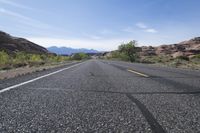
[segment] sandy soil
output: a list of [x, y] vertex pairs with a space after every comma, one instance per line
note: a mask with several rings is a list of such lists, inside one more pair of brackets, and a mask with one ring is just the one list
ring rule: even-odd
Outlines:
[[73, 62], [67, 62], [67, 63], [65, 62], [66, 63], [54, 64], [48, 65], [36, 67], [30, 67], [26, 66], [28, 67], [24, 67], [8, 70], [1, 70], [0, 73], [0, 80], [4, 79], [8, 79], [23, 75], [30, 73], [36, 72], [38, 71], [42, 71], [53, 68], [58, 67], [64, 65], [68, 63], [72, 63]]

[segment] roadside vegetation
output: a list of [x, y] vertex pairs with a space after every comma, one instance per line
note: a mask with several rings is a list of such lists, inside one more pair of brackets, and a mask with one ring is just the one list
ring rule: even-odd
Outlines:
[[176, 58], [174, 58], [170, 56], [145, 56], [140, 58], [139, 61], [141, 63], [156, 64], [166, 66], [182, 68], [189, 68], [196, 69], [200, 69], [200, 55], [195, 55], [195, 56], [188, 58], [190, 57], [184, 56], [180, 56]]
[[126, 61], [135, 62], [138, 60], [137, 47], [136, 49], [137, 43], [134, 39], [133, 41], [129, 41], [131, 42], [121, 44], [118, 48], [119, 49], [110, 53], [112, 54], [108, 57], [106, 58], [110, 59], [113, 59]]
[[74, 53], [76, 54], [72, 55], [71, 59], [74, 60], [83, 60], [90, 59], [90, 56], [86, 55], [88, 54], [82, 53]]
[[25, 67], [27, 66], [28, 67], [38, 66], [47, 65], [62, 63], [66, 62], [67, 61], [79, 60], [88, 59], [89, 57], [89, 56], [83, 53], [79, 53], [72, 56], [62, 56], [51, 54], [31, 54], [23, 52], [18, 52], [14, 54], [10, 55], [7, 53], [3, 51], [0, 51], [0, 70], [6, 70], [14, 68]]
[[103, 57], [106, 59], [117, 60], [133, 62], [151, 64], [156, 64], [165, 66], [178, 67], [183, 68], [187, 68], [200, 69], [200, 54], [198, 55], [192, 56], [194, 57], [180, 56], [175, 58], [169, 55], [163, 55], [157, 56], [153, 55], [149, 56], [140, 56], [140, 53], [137, 47], [137, 43], [134, 39], [133, 41], [129, 41], [131, 42], [121, 44], [116, 51], [114, 51]]

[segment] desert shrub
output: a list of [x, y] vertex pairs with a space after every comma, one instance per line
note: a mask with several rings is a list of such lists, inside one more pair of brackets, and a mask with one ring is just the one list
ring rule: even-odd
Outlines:
[[52, 55], [48, 55], [47, 57], [46, 55], [46, 60], [45, 58], [46, 62], [53, 63], [60, 62], [64, 62], [70, 60], [70, 57], [66, 56], [62, 56], [56, 55], [58, 56]]
[[196, 55], [190, 59], [191, 62], [195, 64], [200, 64], [200, 54], [199, 54], [197, 55]]
[[192, 58], [196, 59], [200, 59], [200, 54], [196, 55]]
[[140, 62], [143, 63], [149, 63], [147, 64], [151, 63], [149, 64], [153, 63], [156, 63], [160, 61], [159, 57], [155, 56], [144, 56], [141, 60], [140, 58]]
[[109, 57], [106, 58], [121, 60], [126, 61], [130, 61], [130, 58], [126, 53], [117, 51], [113, 51]]
[[75, 53], [77, 54], [74, 54], [72, 58], [75, 60], [81, 60], [81, 57], [79, 53]]
[[58, 56], [57, 58], [57, 62], [64, 62], [70, 60], [70, 57], [64, 56]]
[[43, 54], [41, 55], [40, 56], [41, 60], [45, 62], [48, 62], [48, 55]]
[[5, 65], [9, 63], [9, 56], [6, 52], [2, 51], [0, 53], [0, 65]]
[[64, 60], [65, 59], [61, 56], [54, 56], [53, 58], [53, 62], [63, 62]]
[[[61, 56], [42, 54], [31, 54], [23, 52], [18, 52], [14, 54], [10, 55], [3, 51], [0, 51], [0, 69], [8, 69], [21, 67], [28, 66], [37, 66], [47, 64], [63, 62], [70, 60], [71, 60], [71, 58], [66, 56]], [[80, 54], [78, 55], [82, 58], [80, 59], [84, 59], [88, 57], [86, 54]]]
[[33, 54], [29, 54], [28, 63], [29, 66], [33, 66], [44, 65], [45, 63], [45, 58], [44, 59], [41, 57], [45, 57], [42, 55]]
[[72, 58], [74, 60], [79, 60], [88, 59], [89, 57], [87, 54], [83, 53], [77, 53], [73, 55]]
[[13, 58], [12, 62], [15, 64], [23, 63], [23, 64], [27, 63], [27, 62], [29, 58], [29, 56], [23, 52], [17, 52]]
[[120, 59], [124, 61], [130, 61], [130, 57], [124, 53], [120, 53], [119, 56]]
[[89, 57], [87, 54], [83, 53], [79, 53], [79, 54], [81, 57], [81, 59], [88, 59]]
[[120, 52], [116, 51], [111, 52], [111, 55], [108, 57], [111, 58], [120, 58]]
[[30, 58], [29, 61], [32, 62], [42, 62], [43, 61], [40, 55], [33, 54], [29, 56], [31, 57]]
[[161, 56], [144, 56], [140, 57], [139, 61], [142, 63], [152, 63], [150, 64], [155, 63], [160, 63], [158, 64], [162, 63], [166, 64], [167, 63], [174, 61], [174, 60], [171, 56], [163, 55]]
[[188, 61], [189, 61], [189, 57], [185, 56], [180, 56], [176, 58], [178, 59]]

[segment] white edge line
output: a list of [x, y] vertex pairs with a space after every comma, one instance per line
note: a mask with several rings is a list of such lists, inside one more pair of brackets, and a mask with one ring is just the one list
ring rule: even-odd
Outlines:
[[82, 64], [86, 62], [81, 62], [83, 63], [76, 64], [66, 68], [53, 72], [39, 77], [35, 78], [31, 80], [26, 81], [19, 84], [14, 85], [3, 89], [1, 91], [0, 89], [0, 93], [4, 93], [2, 92], [8, 91], [12, 89], [16, 88], [20, 86], [22, 86], [29, 83], [33, 82], [46, 77], [50, 76], [63, 71], [74, 67]]

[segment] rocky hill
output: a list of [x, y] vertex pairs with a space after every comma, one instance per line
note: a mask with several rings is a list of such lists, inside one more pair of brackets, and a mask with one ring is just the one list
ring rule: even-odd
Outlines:
[[184, 56], [191, 57], [195, 55], [200, 54], [200, 37], [197, 37], [188, 41], [185, 41], [180, 43], [168, 45], [163, 45], [156, 47], [148, 46], [144, 46], [140, 48], [140, 55], [143, 56], [160, 55], [167, 55], [171, 56], [175, 58], [179, 56]]
[[21, 38], [14, 37], [4, 32], [0, 31], [0, 51], [5, 51], [10, 54], [12, 54], [16, 52], [23, 52], [35, 54], [46, 54], [50, 52], [45, 48], [36, 44], [25, 39]]

